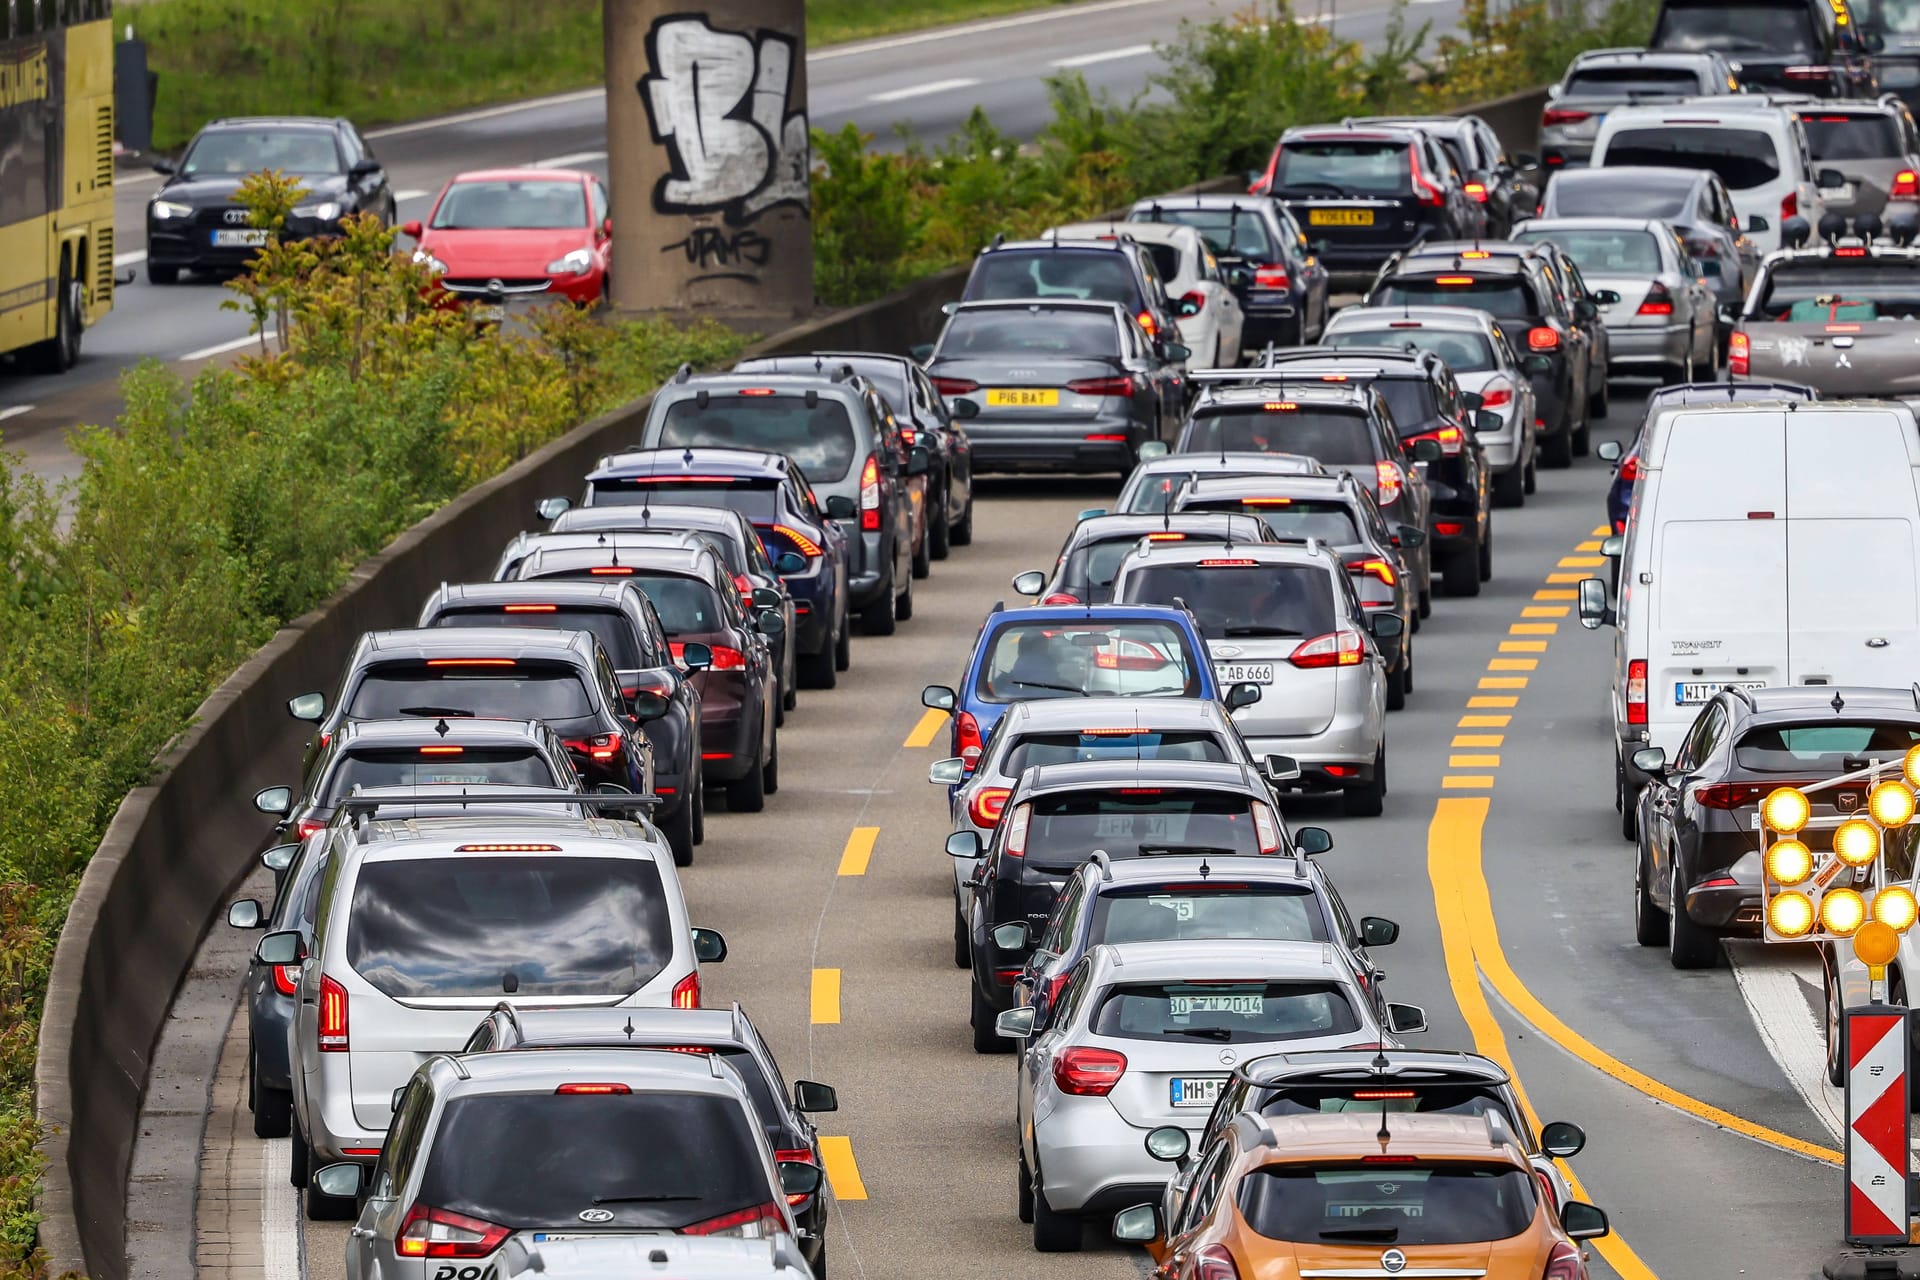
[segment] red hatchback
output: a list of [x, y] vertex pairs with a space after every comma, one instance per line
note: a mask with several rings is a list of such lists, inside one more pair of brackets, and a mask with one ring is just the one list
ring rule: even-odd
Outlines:
[[541, 295], [559, 296], [582, 306], [602, 301], [609, 283], [611, 226], [605, 187], [593, 174], [557, 169], [504, 169], [469, 172], [456, 176], [441, 190], [427, 223], [407, 222], [401, 231], [417, 240], [415, 259], [432, 269], [442, 289], [459, 301], [480, 302], [497, 289], [504, 299]]

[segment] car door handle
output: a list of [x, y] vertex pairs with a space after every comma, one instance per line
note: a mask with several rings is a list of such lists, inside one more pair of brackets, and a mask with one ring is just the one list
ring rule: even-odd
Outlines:
[[350, 1231], [350, 1237], [357, 1239], [373, 1239], [377, 1234], [374, 1229], [367, 1227], [355, 1226]]

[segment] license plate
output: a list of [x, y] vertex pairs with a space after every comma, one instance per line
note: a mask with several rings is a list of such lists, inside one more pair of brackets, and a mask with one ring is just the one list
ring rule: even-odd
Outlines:
[[215, 230], [211, 232], [211, 244], [215, 247], [261, 247], [267, 243], [268, 231], [264, 229], [248, 229], [246, 230]]
[[1059, 391], [1054, 388], [1035, 389], [1017, 388], [1013, 389], [988, 389], [985, 394], [986, 404], [991, 407], [1056, 407], [1059, 401]]
[[504, 320], [505, 314], [505, 305], [492, 305], [482, 304], [471, 307], [469, 313], [472, 319], [478, 322], [500, 322]]
[[1259, 1017], [1264, 1011], [1264, 996], [1256, 994], [1248, 995], [1169, 995], [1170, 1015], [1177, 1017], [1191, 1016], [1196, 1013], [1230, 1013], [1243, 1016]]
[[1170, 1103], [1173, 1107], [1210, 1108], [1215, 1104], [1227, 1077], [1175, 1077], [1170, 1082]]
[[1274, 682], [1274, 664], [1270, 662], [1251, 663], [1239, 662], [1216, 662], [1214, 666], [1217, 682], [1223, 685], [1246, 683], [1269, 685]]
[[1363, 208], [1361, 209], [1310, 209], [1308, 220], [1310, 225], [1323, 226], [1356, 226], [1369, 227], [1375, 224], [1374, 210]]
[[1675, 705], [1697, 705], [1706, 703], [1719, 692], [1727, 688], [1757, 689], [1766, 687], [1766, 681], [1745, 681], [1709, 682], [1676, 682]]

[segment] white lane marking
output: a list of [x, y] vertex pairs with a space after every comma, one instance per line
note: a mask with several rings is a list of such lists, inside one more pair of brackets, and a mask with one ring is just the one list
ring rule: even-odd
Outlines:
[[259, 342], [263, 339], [271, 341], [278, 335], [270, 329], [263, 334], [253, 334], [198, 350], [176, 358], [181, 361], [195, 361], [210, 358], [237, 350]]
[[259, 1143], [259, 1171], [262, 1265], [265, 1280], [301, 1280], [299, 1224], [297, 1217], [297, 1194], [286, 1175], [292, 1139], [271, 1139]]
[[1330, 23], [1334, 16], [1331, 12], [1312, 15], [1295, 18], [1295, 24], [1300, 26], [1321, 25]]
[[496, 118], [506, 115], [604, 98], [605, 87], [586, 89], [440, 117], [434, 119], [390, 126], [367, 131], [364, 136], [370, 139], [399, 136]]
[[606, 159], [609, 155], [604, 149], [572, 153], [531, 162], [529, 168], [558, 169], [573, 168], [580, 165]]
[[1052, 61], [1049, 65], [1055, 68], [1076, 68], [1152, 54], [1156, 46], [1149, 43], [1062, 58]]
[[1763, 1043], [1808, 1107], [1837, 1141], [1844, 1125], [1844, 1104], [1841, 1092], [1826, 1083], [1824, 1026], [1809, 1006], [1809, 987], [1815, 1003], [1821, 999], [1821, 976], [1819, 959], [1796, 948], [1791, 956], [1765, 944], [1729, 941], [1725, 946], [1731, 968]]
[[1065, 19], [1076, 19], [1095, 14], [1130, 9], [1163, 2], [1163, 0], [1104, 0], [1106, 2], [1072, 6], [1036, 13], [944, 28], [914, 34], [882, 38], [832, 47], [808, 54], [808, 63], [913, 46]]
[[415, 189], [404, 189], [393, 194], [396, 203], [409, 201], [425, 197], [433, 193], [425, 190]]
[[0, 421], [32, 412], [36, 406], [29, 404], [17, 405], [0, 408]]
[[868, 95], [866, 101], [876, 103], [890, 103], [945, 92], [968, 88], [979, 84], [980, 80], [973, 78], [954, 78]]
[[135, 265], [144, 262], [148, 256], [146, 251], [132, 251], [116, 255], [114, 259], [114, 267], [120, 267]]

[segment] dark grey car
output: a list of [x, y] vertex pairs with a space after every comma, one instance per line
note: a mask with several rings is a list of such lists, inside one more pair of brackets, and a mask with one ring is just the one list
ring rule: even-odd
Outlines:
[[1156, 346], [1123, 306], [1109, 301], [1019, 300], [963, 303], [954, 308], [926, 366], [936, 389], [968, 423], [976, 470], [1037, 470], [1081, 473], [1130, 472], [1143, 444], [1167, 438], [1166, 406], [1181, 402], [1179, 365], [1190, 353], [1178, 342]]
[[1598, 130], [1610, 107], [1738, 92], [1736, 69], [1722, 53], [1710, 50], [1687, 51], [1614, 48], [1589, 50], [1576, 56], [1561, 80], [1548, 88], [1539, 131], [1540, 153], [1548, 171], [1584, 166], [1589, 162]]
[[[292, 1103], [288, 1032], [296, 1007], [300, 965], [266, 965], [255, 959], [250, 962], [244, 986], [248, 1023], [247, 1102], [252, 1113], [254, 1135], [265, 1138], [285, 1138], [291, 1133]], [[297, 930], [310, 946], [320, 873], [325, 869], [325, 839], [312, 839], [299, 844], [276, 845], [261, 854], [262, 864], [275, 872], [277, 888], [270, 910], [263, 911], [257, 901], [242, 898], [229, 907], [228, 924], [239, 929]]]
[[1874, 102], [1841, 100], [1810, 105], [1798, 111], [1815, 164], [1836, 169], [1846, 178], [1845, 186], [1823, 191], [1825, 210], [1851, 218], [1863, 214], [1891, 215], [1920, 211], [1920, 132], [1908, 107], [1891, 93]]

